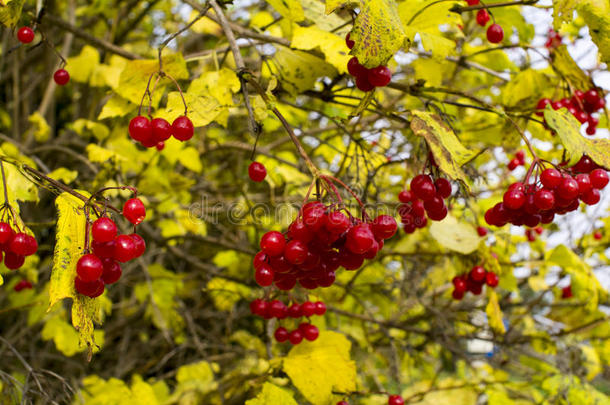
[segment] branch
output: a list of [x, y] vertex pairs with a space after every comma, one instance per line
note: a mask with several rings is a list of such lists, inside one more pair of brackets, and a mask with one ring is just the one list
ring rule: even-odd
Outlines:
[[479, 4], [471, 6], [458, 6], [457, 4], [448, 10], [455, 13], [460, 13], [464, 12], [490, 8], [511, 6], [522, 5], [531, 5], [536, 4], [539, 0], [520, 0], [518, 1], [512, 1], [496, 3], [488, 4]]

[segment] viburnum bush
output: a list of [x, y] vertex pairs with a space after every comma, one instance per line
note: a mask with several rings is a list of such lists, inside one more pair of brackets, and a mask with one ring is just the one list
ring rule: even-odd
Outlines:
[[609, 297], [610, 133], [608, 129], [609, 12], [605, 2], [417, 0], [219, 2], [215, 0], [46, 1], [0, 0], [0, 201], [0, 403], [47, 404], [401, 405], [610, 404]]

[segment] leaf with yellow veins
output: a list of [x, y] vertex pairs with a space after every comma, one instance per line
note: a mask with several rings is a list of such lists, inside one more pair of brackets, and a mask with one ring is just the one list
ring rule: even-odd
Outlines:
[[348, 54], [344, 39], [330, 32], [325, 31], [315, 26], [306, 27], [302, 27], [297, 24], [293, 24], [293, 37], [291, 45], [294, 49], [309, 50], [319, 48], [325, 56], [326, 61], [337, 69], [341, 73], [347, 73], [347, 63], [351, 57]]
[[433, 155], [435, 160], [441, 171], [448, 175], [452, 179], [461, 181], [467, 187], [467, 176], [460, 167], [468, 162], [476, 154], [464, 147], [451, 128], [446, 125], [438, 115], [432, 113], [420, 111], [411, 111], [414, 116], [411, 122], [411, 128], [416, 135], [424, 137]]
[[581, 125], [568, 110], [564, 108], [556, 111], [549, 107], [544, 110], [545, 120], [549, 127], [553, 129], [558, 135], [568, 154], [570, 160], [569, 165], [576, 164], [583, 154], [587, 154], [591, 159], [599, 165], [607, 168], [610, 167], [610, 140], [606, 139], [588, 139], [581, 135], [580, 131]]
[[294, 384], [308, 401], [315, 405], [325, 405], [335, 401], [333, 391], [342, 392], [350, 392], [356, 390], [356, 367], [350, 356], [351, 342], [343, 335], [335, 332], [323, 331], [315, 342], [304, 342], [292, 348], [283, 362], [283, 368]]
[[505, 326], [503, 320], [503, 315], [501, 309], [499, 305], [497, 294], [494, 290], [488, 287], [488, 296], [489, 300], [486, 309], [486, 313], [488, 317], [488, 322], [493, 331], [499, 334], [504, 334], [506, 331]]

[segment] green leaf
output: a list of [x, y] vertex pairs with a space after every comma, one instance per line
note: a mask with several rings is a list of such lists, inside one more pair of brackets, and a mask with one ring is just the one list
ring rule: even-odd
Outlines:
[[0, 3], [0, 23], [10, 28], [14, 26], [19, 21], [22, 11], [25, 0], [9, 0], [6, 4]]
[[534, 107], [539, 99], [541, 95], [548, 86], [549, 80], [545, 75], [536, 70], [528, 69], [519, 73], [510, 80], [502, 92], [503, 102], [506, 106], [510, 106], [524, 108], [528, 106]]
[[406, 37], [405, 31], [397, 9], [396, 1], [392, 0], [359, 0], [359, 6], [360, 10], [354, 22], [350, 37], [356, 43], [349, 54], [356, 56], [361, 64], [368, 68], [372, 68], [381, 65], [385, 65], [390, 58], [402, 47]]
[[308, 401], [315, 405], [325, 405], [334, 399], [332, 391], [347, 392], [354, 391], [356, 387], [356, 369], [355, 364], [350, 358], [351, 342], [343, 335], [335, 332], [323, 331], [315, 342], [304, 342], [292, 348], [283, 362], [283, 368], [294, 384]]
[[506, 331], [503, 321], [503, 315], [499, 305], [498, 300], [497, 294], [494, 289], [487, 287], [488, 295], [488, 303], [486, 307], [486, 313], [488, 317], [488, 322], [493, 331], [498, 334], [504, 334]]
[[610, 63], [610, 3], [606, 0], [587, 0], [589, 1], [580, 2], [578, 6], [578, 12], [584, 19], [589, 28], [589, 32], [594, 43], [598, 46], [599, 52], [601, 56], [601, 60], [606, 63]]
[[435, 240], [441, 245], [447, 248], [463, 254], [469, 254], [477, 250], [482, 239], [478, 235], [472, 225], [462, 222], [458, 222], [456, 218], [449, 214], [444, 220], [438, 222], [434, 220], [430, 226], [430, 233]]
[[271, 383], [268, 382], [263, 385], [262, 391], [253, 399], [246, 401], [245, 405], [268, 405], [272, 404], [293, 405], [298, 405], [293, 396], [288, 390], [279, 387]]
[[557, 111], [553, 110], [549, 105], [544, 111], [545, 121], [558, 135], [568, 154], [570, 161], [570, 165], [576, 164], [583, 154], [587, 154], [591, 159], [601, 166], [610, 167], [610, 140], [606, 139], [588, 139], [581, 135], [580, 131], [581, 125], [567, 109], [563, 108]]
[[432, 113], [420, 111], [411, 111], [414, 116], [411, 122], [411, 128], [416, 135], [424, 137], [441, 171], [448, 175], [452, 179], [461, 181], [466, 186], [468, 186], [467, 177], [460, 167], [474, 157], [474, 152], [469, 150], [464, 147], [451, 129], [442, 120], [438, 115]]
[[293, 48], [304, 50], [310, 50], [318, 48], [324, 53], [326, 61], [334, 67], [341, 73], [347, 73], [347, 63], [351, 57], [347, 52], [344, 38], [327, 31], [321, 29], [315, 26], [306, 27], [302, 27], [297, 24], [293, 24], [293, 38], [291, 44]]

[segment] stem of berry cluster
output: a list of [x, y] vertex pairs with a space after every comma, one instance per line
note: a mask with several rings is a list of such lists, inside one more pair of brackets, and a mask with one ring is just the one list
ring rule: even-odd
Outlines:
[[6, 178], [3, 162], [4, 161], [0, 160], [0, 166], [2, 178], [4, 194], [4, 202], [7, 206], [9, 204], [7, 187]]
[[352, 196], [358, 203], [361, 209], [363, 216], [366, 220], [371, 220], [367, 213], [366, 212], [365, 207], [362, 201], [352, 189], [339, 179], [333, 176], [327, 175], [321, 175], [321, 178], [328, 182], [330, 181], [338, 183], [340, 185], [349, 192]]

